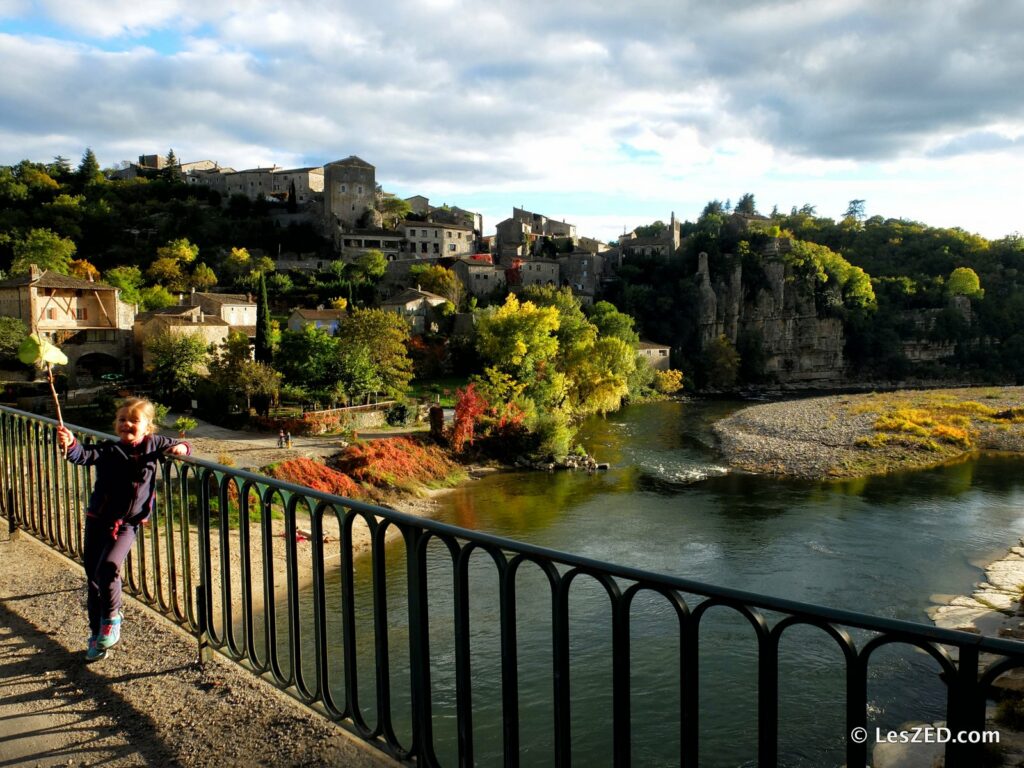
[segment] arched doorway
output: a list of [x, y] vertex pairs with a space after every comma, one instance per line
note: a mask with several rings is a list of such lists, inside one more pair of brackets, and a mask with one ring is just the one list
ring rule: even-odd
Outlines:
[[115, 357], [104, 353], [90, 353], [80, 357], [75, 363], [75, 386], [84, 387], [101, 384], [103, 375], [112, 373], [119, 374], [123, 373], [122, 361]]

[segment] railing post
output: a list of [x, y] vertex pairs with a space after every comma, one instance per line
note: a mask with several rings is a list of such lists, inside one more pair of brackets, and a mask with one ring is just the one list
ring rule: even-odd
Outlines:
[[207, 616], [206, 595], [204, 585], [201, 584], [195, 588], [195, 596], [197, 612], [197, 626], [196, 635], [198, 648], [197, 651], [197, 665], [202, 666], [209, 654], [207, 639]]
[[417, 528], [407, 527], [402, 531], [406, 534], [410, 657], [410, 664], [412, 709], [413, 751], [423, 765], [437, 764], [433, 755], [432, 712], [430, 681], [430, 656], [429, 623], [426, 555], [423, 545], [423, 531]]
[[982, 765], [983, 761], [981, 753], [984, 748], [984, 744], [956, 743], [956, 735], [960, 732], [974, 732], [980, 735], [985, 728], [985, 701], [979, 690], [978, 679], [979, 657], [978, 649], [973, 646], [959, 646], [958, 651], [957, 671], [955, 679], [948, 681], [948, 715], [947, 724], [952, 736], [946, 747], [946, 766], [953, 768]]
[[5, 503], [9, 534], [13, 536], [17, 528], [17, 526], [14, 509], [14, 494], [13, 489], [8, 489], [6, 495]]

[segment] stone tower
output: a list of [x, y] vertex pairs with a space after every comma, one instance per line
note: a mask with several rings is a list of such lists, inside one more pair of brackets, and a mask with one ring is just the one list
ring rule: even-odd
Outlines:
[[340, 232], [353, 230], [368, 211], [375, 209], [376, 197], [375, 167], [354, 155], [344, 159], [324, 165], [324, 210], [326, 230], [336, 240]]

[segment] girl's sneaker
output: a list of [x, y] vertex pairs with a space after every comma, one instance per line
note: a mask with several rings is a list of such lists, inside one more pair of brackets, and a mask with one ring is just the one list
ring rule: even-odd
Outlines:
[[102, 620], [101, 625], [100, 632], [96, 639], [96, 647], [104, 652], [118, 643], [120, 636], [122, 617], [120, 613], [117, 617]]
[[97, 661], [105, 658], [108, 650], [99, 648], [97, 642], [97, 636], [90, 636], [88, 639], [88, 646], [86, 655], [86, 659], [88, 662]]

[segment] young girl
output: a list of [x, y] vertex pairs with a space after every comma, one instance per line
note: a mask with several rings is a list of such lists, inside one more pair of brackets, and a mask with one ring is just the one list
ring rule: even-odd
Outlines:
[[57, 438], [69, 461], [82, 465], [96, 465], [96, 479], [86, 514], [83, 560], [88, 584], [88, 612], [90, 632], [86, 659], [90, 661], [102, 659], [120, 637], [122, 594], [121, 568], [140, 527], [152, 514], [159, 458], [164, 454], [182, 456], [192, 452], [188, 444], [155, 434], [155, 408], [148, 400], [133, 398], [125, 401], [118, 409], [114, 425], [119, 441], [106, 440], [88, 447], [77, 442], [71, 431], [62, 426], [58, 427]]

